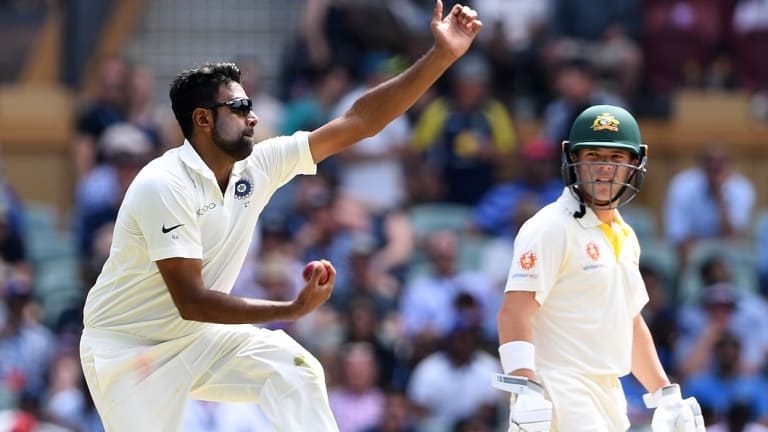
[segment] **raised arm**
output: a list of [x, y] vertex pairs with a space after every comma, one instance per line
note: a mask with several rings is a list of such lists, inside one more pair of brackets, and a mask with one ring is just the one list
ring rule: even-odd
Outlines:
[[452, 63], [467, 51], [482, 25], [475, 11], [467, 6], [455, 5], [443, 19], [443, 6], [441, 0], [437, 0], [431, 23], [434, 44], [426, 54], [405, 71], [393, 78], [370, 90], [358, 99], [346, 113], [310, 133], [309, 142], [313, 158], [316, 163], [367, 137], [373, 136], [383, 129], [387, 124], [410, 108], [418, 99], [442, 74]]

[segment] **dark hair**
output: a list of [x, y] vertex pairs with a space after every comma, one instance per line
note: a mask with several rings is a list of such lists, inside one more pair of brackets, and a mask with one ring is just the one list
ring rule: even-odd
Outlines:
[[233, 63], [208, 63], [201, 66], [181, 72], [172, 82], [169, 93], [174, 114], [185, 138], [190, 139], [192, 132], [192, 113], [197, 107], [210, 106], [217, 102], [218, 93], [221, 85], [228, 85], [232, 82], [240, 83], [240, 69]]
[[556, 65], [556, 75], [560, 75], [566, 71], [575, 71], [592, 79], [595, 79], [595, 67], [589, 60], [579, 57], [571, 57], [573, 58], [568, 58]]

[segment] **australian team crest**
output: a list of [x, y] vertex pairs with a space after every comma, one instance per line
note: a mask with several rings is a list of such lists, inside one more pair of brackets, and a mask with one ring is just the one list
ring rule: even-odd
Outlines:
[[519, 259], [519, 263], [521, 268], [526, 271], [531, 270], [535, 267], [537, 258], [533, 251], [526, 251]]
[[235, 183], [235, 190], [234, 194], [236, 199], [247, 199], [252, 193], [252, 185], [249, 179], [243, 178]]
[[594, 131], [607, 130], [614, 131], [618, 131], [620, 122], [610, 113], [602, 113], [596, 117], [591, 127]]

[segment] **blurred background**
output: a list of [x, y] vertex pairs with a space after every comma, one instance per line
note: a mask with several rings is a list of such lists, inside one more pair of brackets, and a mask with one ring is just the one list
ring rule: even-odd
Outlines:
[[[318, 176], [296, 178], [277, 193], [264, 212], [234, 294], [290, 300], [301, 286], [301, 268], [309, 259], [330, 258], [340, 273], [331, 302], [298, 322], [268, 325], [288, 332], [320, 358], [326, 369], [331, 404], [343, 432], [477, 432], [506, 430], [508, 397], [490, 387], [489, 375], [499, 370], [495, 322], [517, 229], [524, 220], [561, 193], [560, 146], [574, 117], [585, 107], [602, 102], [624, 106], [636, 115], [649, 150], [648, 175], [641, 194], [620, 213], [634, 227], [642, 246], [641, 268], [651, 300], [644, 312], [667, 371], [703, 404], [709, 431], [768, 431], [768, 26], [768, 0], [469, 0], [485, 24], [473, 48], [408, 112], [377, 135], [320, 164]], [[312, 129], [344, 111], [365, 90], [403, 70], [431, 46], [431, 0], [0, 0], [0, 431], [103, 431], [85, 387], [77, 353], [82, 303], [109, 251], [113, 221], [126, 187], [146, 161], [184, 142], [167, 99], [169, 83], [180, 71], [210, 61], [236, 61], [259, 120], [258, 139]], [[257, 406], [189, 401], [185, 431], [272, 431]], [[643, 408], [639, 383], [624, 378], [633, 430], [647, 430], [652, 412]]]

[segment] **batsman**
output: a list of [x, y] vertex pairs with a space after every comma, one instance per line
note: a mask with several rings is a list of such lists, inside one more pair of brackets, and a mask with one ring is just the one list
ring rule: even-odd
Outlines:
[[640, 312], [649, 299], [639, 269], [640, 246], [633, 229], [624, 222], [618, 209], [635, 197], [640, 190], [646, 173], [647, 147], [642, 141], [637, 122], [627, 110], [616, 106], [596, 105], [581, 112], [573, 122], [567, 141], [563, 141], [561, 172], [565, 185], [562, 195], [554, 202], [541, 209], [522, 226], [514, 242], [514, 258], [508, 275], [503, 302], [498, 315], [499, 353], [504, 374], [494, 376], [493, 385], [511, 393], [509, 431], [606, 432], [626, 431], [630, 427], [626, 398], [618, 378], [631, 372], [648, 391], [644, 398], [646, 406], [653, 409], [652, 432], [703, 432], [705, 428], [698, 402], [693, 398], [683, 399], [679, 385], [671, 383], [660, 362], [649, 330]]

